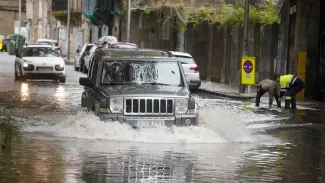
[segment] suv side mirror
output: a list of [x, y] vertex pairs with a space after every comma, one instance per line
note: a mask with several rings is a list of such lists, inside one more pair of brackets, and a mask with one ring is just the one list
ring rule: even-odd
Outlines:
[[94, 87], [94, 84], [89, 78], [85, 77], [80, 77], [79, 79], [79, 83], [80, 85], [92, 88]]
[[188, 84], [190, 90], [192, 90], [196, 89], [201, 86], [201, 80], [197, 79], [191, 79], [189, 83]]
[[80, 53], [80, 50], [78, 49], [77, 48], [76, 53]]

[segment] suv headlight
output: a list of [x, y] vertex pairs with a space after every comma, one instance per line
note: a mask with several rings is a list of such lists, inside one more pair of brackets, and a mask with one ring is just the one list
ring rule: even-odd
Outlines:
[[175, 99], [175, 112], [178, 113], [186, 113], [188, 109], [188, 99]]
[[110, 98], [110, 109], [112, 113], [123, 113], [123, 98], [121, 97], [117, 98]]

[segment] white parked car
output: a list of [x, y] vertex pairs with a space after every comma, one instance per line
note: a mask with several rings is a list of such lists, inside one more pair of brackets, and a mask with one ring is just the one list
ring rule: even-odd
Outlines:
[[75, 56], [74, 67], [75, 71], [79, 71], [80, 70], [82, 72], [84, 68], [84, 58], [90, 50], [95, 44], [84, 44], [82, 48], [80, 49], [82, 50], [77, 49], [76, 52]]
[[65, 63], [58, 50], [54, 47], [50, 45], [26, 45], [16, 54], [15, 65], [15, 80], [21, 80], [23, 81], [27, 79], [49, 79], [57, 81], [58, 79], [62, 83], [66, 83], [66, 76]]
[[187, 53], [172, 51], [170, 51], [182, 64], [187, 82], [191, 90], [196, 90], [201, 86], [201, 82], [200, 78], [199, 69], [195, 61], [191, 55]]
[[88, 73], [88, 71], [90, 67], [90, 61], [92, 58], [96, 49], [97, 49], [97, 45], [94, 45], [89, 51], [84, 58], [84, 64], [85, 62], [83, 72], [86, 73]]

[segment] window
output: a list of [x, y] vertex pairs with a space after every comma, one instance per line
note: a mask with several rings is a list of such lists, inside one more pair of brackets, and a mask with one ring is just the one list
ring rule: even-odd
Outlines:
[[115, 61], [108, 61], [104, 62], [104, 64], [101, 79], [101, 84], [108, 85], [112, 84], [113, 85], [135, 84], [139, 84], [143, 85], [147, 84], [156, 85], [165, 85], [180, 86], [184, 86], [181, 79], [180, 68], [177, 62], [162, 61], [156, 62], [158, 61], [148, 61], [119, 60]]
[[60, 57], [60, 55], [57, 49], [46, 47], [28, 47], [24, 49], [22, 56], [25, 57]]
[[196, 64], [193, 58], [189, 57], [178, 56], [174, 56], [183, 64]]

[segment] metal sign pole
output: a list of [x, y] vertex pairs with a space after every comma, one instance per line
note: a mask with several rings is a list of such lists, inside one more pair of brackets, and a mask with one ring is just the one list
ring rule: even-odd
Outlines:
[[[22, 0], [19, 0], [19, 16], [18, 20], [19, 18], [18, 23], [18, 35], [20, 35], [21, 31], [21, 14], [22, 4]], [[19, 36], [16, 36], [16, 48], [18, 52], [18, 44]]]
[[[247, 56], [247, 44], [248, 32], [248, 28], [249, 12], [249, 5], [248, 0], [245, 0], [245, 9], [244, 20], [243, 41], [243, 56]], [[244, 86], [241, 82], [239, 88], [239, 93], [245, 93], [245, 84]], [[250, 86], [248, 86], [248, 90], [250, 90]], [[242, 78], [242, 73], [241, 76]]]
[[131, 0], [128, 0], [127, 16], [127, 42], [129, 42], [130, 36], [130, 25], [131, 11]]
[[66, 39], [67, 43], [67, 48], [66, 59], [69, 60], [70, 60], [70, 18], [71, 20], [70, 16], [71, 12], [70, 4], [70, 0], [68, 0], [67, 3], [68, 3], [67, 6], [67, 41]]

